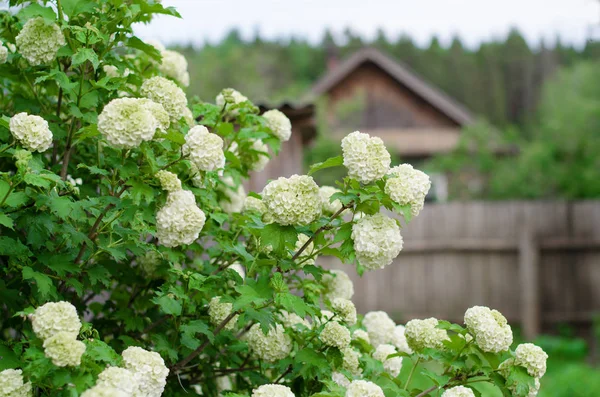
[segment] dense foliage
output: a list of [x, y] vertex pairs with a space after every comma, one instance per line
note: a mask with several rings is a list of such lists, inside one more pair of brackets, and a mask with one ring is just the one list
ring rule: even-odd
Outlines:
[[[297, 396], [344, 397], [421, 396], [436, 393], [449, 397], [481, 395], [476, 385], [487, 382], [507, 396], [535, 396], [545, 371], [547, 354], [539, 347], [524, 342], [512, 350], [513, 334], [503, 315], [486, 307], [473, 307], [465, 313], [465, 327], [432, 318], [397, 325], [385, 312], [355, 313], [352, 282], [343, 270], [329, 271], [320, 266], [318, 256], [333, 256], [362, 272], [389, 266], [402, 249], [401, 226], [419, 213], [430, 185], [428, 176], [406, 164], [391, 168], [391, 157], [380, 139], [356, 131], [342, 140], [342, 155], [313, 166], [311, 172], [342, 166], [349, 172], [335, 187], [319, 187], [308, 174], [270, 181], [261, 194], [245, 193], [242, 182], [261, 168], [291, 134], [290, 120], [279, 111], [260, 112], [246, 97], [231, 88], [223, 90], [213, 103], [188, 100], [182, 88], [191, 82], [184, 57], [157, 44], [146, 44], [132, 34], [132, 24], [149, 21], [156, 14], [179, 15], [154, 0], [64, 0], [34, 2], [12, 1], [15, 8], [1, 13], [0, 75], [3, 89], [0, 125], [0, 311], [0, 396], [182, 396], [193, 392], [210, 396]], [[423, 388], [410, 384], [416, 372], [430, 379]]]

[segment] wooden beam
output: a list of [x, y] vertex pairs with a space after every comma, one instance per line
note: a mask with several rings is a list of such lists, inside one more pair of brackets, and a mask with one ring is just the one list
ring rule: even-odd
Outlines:
[[523, 328], [523, 333], [526, 339], [531, 340], [535, 338], [540, 331], [539, 264], [539, 250], [534, 239], [533, 229], [527, 220], [521, 231], [519, 241], [519, 263], [521, 310], [521, 324]]

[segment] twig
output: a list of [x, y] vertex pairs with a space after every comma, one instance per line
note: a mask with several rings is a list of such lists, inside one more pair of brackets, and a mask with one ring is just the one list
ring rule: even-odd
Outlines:
[[286, 371], [281, 374], [275, 381], [274, 383], [276, 384], [280, 382], [283, 378], [291, 372], [293, 368], [291, 364], [290, 364], [286, 370]]
[[416, 396], [414, 397], [423, 397], [430, 393], [431, 392], [439, 388], [437, 387], [439, 386], [433, 386], [428, 389], [422, 392]]
[[414, 372], [416, 369], [419, 363], [421, 358], [419, 356], [411, 369], [408, 378], [404, 387], [404, 390], [407, 390], [410, 383], [412, 379]]

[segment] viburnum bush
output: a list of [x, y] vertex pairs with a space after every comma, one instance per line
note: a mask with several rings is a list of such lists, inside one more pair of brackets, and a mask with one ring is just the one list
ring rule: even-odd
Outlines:
[[[0, 396], [182, 396], [186, 395], [276, 397], [282, 396], [359, 397], [441, 395], [445, 397], [478, 395], [477, 382], [491, 382], [507, 396], [535, 396], [545, 370], [546, 354], [537, 346], [522, 343], [512, 352], [512, 330], [500, 313], [485, 307], [473, 307], [465, 313], [465, 327], [431, 318], [397, 325], [385, 312], [355, 313], [352, 282], [344, 271], [321, 268], [319, 256], [335, 256], [361, 273], [389, 266], [402, 249], [401, 225], [420, 213], [430, 182], [426, 175], [406, 164], [390, 168], [390, 156], [381, 140], [356, 131], [342, 140], [343, 156], [315, 165], [310, 172], [345, 165], [349, 174], [335, 187], [319, 187], [308, 174], [271, 181], [260, 194], [243, 191], [250, 171], [260, 171], [292, 132], [289, 119], [276, 109], [263, 113], [238, 91], [225, 88], [213, 104], [195, 99], [188, 101], [183, 89], [190, 82], [185, 57], [156, 43], [146, 44], [132, 33], [132, 24], [149, 22], [155, 14], [179, 15], [153, 0], [63, 0], [34, 2], [10, 0], [15, 7], [1, 13], [0, 77], [2, 82], [0, 133], [0, 310]], [[410, 381], [417, 372], [432, 379], [426, 389], [415, 389]]]

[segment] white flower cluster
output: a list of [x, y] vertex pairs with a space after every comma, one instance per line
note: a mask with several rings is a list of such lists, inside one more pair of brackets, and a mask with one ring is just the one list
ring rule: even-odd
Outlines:
[[154, 136], [157, 129], [165, 130], [169, 125], [168, 115], [163, 107], [159, 104], [146, 99], [128, 98], [117, 98], [108, 103], [103, 109], [98, 118], [98, 129], [112, 146], [119, 148], [134, 148], [139, 146], [142, 142], [151, 140]]
[[437, 349], [443, 348], [443, 341], [448, 339], [447, 331], [437, 328], [438, 320], [434, 318], [429, 318], [422, 320], [417, 319], [409, 321], [406, 325], [405, 334], [408, 345], [414, 352], [419, 352], [426, 348]]
[[156, 270], [161, 261], [161, 256], [159, 252], [153, 251], [147, 251], [142, 255], [137, 257], [136, 261], [140, 269], [144, 274], [146, 276], [150, 278], [154, 278]]
[[332, 380], [337, 384], [342, 387], [347, 388], [350, 384], [350, 380], [343, 374], [339, 372], [333, 372], [332, 375]]
[[[232, 313], [233, 307], [233, 303], [220, 302], [220, 297], [213, 297], [209, 303], [209, 308], [208, 312], [210, 319], [211, 323], [216, 326], [220, 324]], [[237, 320], [237, 316], [236, 314], [224, 327], [225, 330], [231, 330], [235, 327]]]
[[81, 356], [85, 353], [86, 347], [84, 343], [76, 339], [76, 335], [72, 333], [61, 331], [44, 340], [43, 345], [45, 356], [51, 359], [54, 365], [59, 367], [72, 366], [79, 366], [81, 362]]
[[31, 317], [33, 332], [41, 339], [46, 339], [60, 332], [65, 332], [73, 334], [76, 338], [81, 328], [81, 323], [75, 307], [71, 303], [64, 301], [59, 302], [49, 302], [37, 308]]
[[356, 324], [357, 318], [357, 313], [356, 308], [353, 302], [347, 299], [341, 298], [336, 298], [331, 301], [331, 306], [335, 313], [346, 323], [351, 326]]
[[167, 76], [175, 80], [185, 87], [188, 87], [190, 82], [190, 76], [188, 70], [188, 64], [186, 58], [181, 53], [170, 50], [161, 50], [162, 62], [158, 67], [159, 71], [163, 73]]
[[319, 192], [319, 188], [314, 181], [312, 177], [304, 175], [293, 175], [289, 178], [281, 177], [273, 181], [266, 185], [262, 193], [263, 201], [267, 209], [267, 213], [273, 218], [274, 222], [284, 225], [305, 225], [311, 223], [321, 215], [322, 207]]
[[381, 344], [385, 344], [390, 342], [390, 339], [394, 331], [396, 325], [386, 312], [380, 311], [372, 311], [365, 315], [362, 322], [368, 333], [370, 341], [373, 347], [377, 348]]
[[233, 153], [240, 158], [241, 162], [247, 165], [249, 170], [259, 172], [264, 170], [270, 159], [269, 152], [269, 146], [259, 139], [255, 139], [252, 143], [250, 150], [256, 153], [239, 153], [239, 146], [237, 142], [233, 142], [230, 146], [228, 150]]
[[367, 331], [360, 329], [358, 329], [353, 332], [352, 336], [352, 340], [361, 340], [370, 345], [371, 343], [369, 335]]
[[2, 41], [0, 41], [0, 64], [3, 64], [7, 62], [8, 56], [8, 48], [7, 48], [4, 46]]
[[326, 290], [325, 297], [331, 301], [337, 298], [341, 298], [350, 300], [354, 294], [354, 288], [353, 283], [349, 276], [342, 270], [332, 270], [327, 274], [323, 275], [322, 280]]
[[246, 340], [250, 349], [255, 355], [255, 356], [268, 362], [274, 362], [286, 358], [292, 350], [292, 341], [290, 337], [285, 334], [283, 326], [279, 324], [272, 326], [267, 334], [264, 334], [259, 324], [254, 324], [246, 335]]
[[405, 327], [401, 325], [397, 325], [394, 329], [390, 342], [390, 343], [396, 347], [399, 352], [403, 352], [409, 354], [413, 354], [412, 349], [408, 345], [406, 338], [405, 331]]
[[343, 355], [343, 359], [342, 364], [343, 368], [351, 373], [356, 376], [360, 375], [362, 371], [360, 367], [360, 362], [359, 360], [360, 354], [355, 350], [350, 347], [347, 347], [341, 350]]
[[206, 217], [203, 211], [197, 207], [193, 193], [186, 190], [179, 190], [168, 193], [167, 200], [165, 206], [158, 211], [156, 217], [156, 225], [157, 227], [156, 236], [161, 244], [168, 247], [174, 247], [182, 245], [191, 244], [197, 239], [205, 223]]
[[[299, 256], [297, 260], [299, 267], [303, 267], [306, 265], [315, 265], [315, 257], [310, 258], [310, 256], [314, 254], [314, 243], [310, 242], [306, 248], [302, 252]], [[295, 247], [295, 252], [297, 252], [311, 239], [307, 234], [299, 233], [297, 239], [298, 237]]]
[[332, 215], [336, 213], [342, 208], [342, 204], [339, 200], [335, 200], [332, 202], [330, 202], [330, 199], [333, 194], [340, 192], [339, 190], [333, 187], [329, 186], [321, 186], [319, 189], [319, 193], [321, 197], [322, 203], [323, 213], [328, 215]]
[[226, 104], [230, 104], [237, 105], [242, 103], [248, 101], [248, 98], [235, 89], [230, 88], [226, 88], [219, 93], [216, 98], [216, 104], [219, 108], [223, 108]]
[[53, 135], [49, 128], [48, 122], [40, 116], [30, 115], [24, 112], [21, 112], [11, 117], [9, 124], [9, 128], [12, 135], [17, 140], [28, 150], [33, 151], [44, 152], [51, 146]]
[[530, 343], [522, 343], [515, 350], [515, 365], [519, 365], [526, 368], [530, 376], [539, 379], [546, 373], [546, 363], [548, 356], [540, 347]]
[[32, 397], [32, 386], [30, 382], [24, 383], [22, 375], [22, 370], [7, 369], [0, 372], [0, 396], [7, 397]]
[[475, 397], [475, 395], [472, 389], [467, 388], [463, 386], [458, 386], [445, 390], [441, 397]]
[[265, 118], [267, 126], [280, 141], [287, 141], [290, 139], [292, 131], [292, 127], [291, 123], [289, 119], [285, 114], [280, 111], [276, 109], [271, 110], [267, 111], [262, 115]]
[[389, 374], [393, 377], [397, 377], [401, 371], [403, 358], [401, 357], [396, 357], [388, 358], [388, 356], [398, 353], [396, 349], [393, 345], [387, 344], [380, 344], [373, 353], [373, 358], [383, 363], [384, 369]]
[[182, 185], [177, 175], [171, 172], [164, 170], [160, 170], [154, 175], [160, 182], [162, 188], [168, 192], [172, 192], [182, 190]]
[[134, 374], [128, 369], [116, 367], [108, 367], [99, 374], [96, 384], [97, 387], [108, 388], [113, 388], [131, 397], [140, 395], [140, 386]]
[[190, 129], [185, 137], [185, 143], [182, 147], [182, 152], [184, 156], [189, 156], [189, 160], [200, 170], [205, 171], [214, 171], [223, 168], [225, 164], [225, 158], [223, 150], [223, 141], [221, 137], [212, 133], [204, 126], [199, 125]]
[[351, 338], [350, 332], [347, 328], [340, 324], [336, 321], [328, 321], [325, 325], [319, 337], [320, 339], [325, 345], [335, 347], [341, 350], [346, 347], [350, 344]]
[[193, 127], [195, 124], [195, 120], [192, 112], [187, 106], [184, 110], [183, 117], [186, 123], [189, 127]]
[[384, 397], [383, 390], [377, 385], [371, 382], [362, 380], [353, 380], [347, 388], [345, 395], [345, 397]]
[[124, 392], [118, 389], [108, 386], [97, 385], [82, 393], [80, 397], [131, 397], [132, 395]]
[[261, 214], [261, 215], [265, 213], [266, 209], [264, 203], [261, 199], [251, 196], [247, 196], [245, 199], [243, 207], [243, 211], [256, 211]]
[[268, 385], [263, 385], [253, 390], [251, 397], [295, 397], [294, 393], [286, 386], [274, 384], [266, 384]]
[[306, 328], [310, 328], [310, 325], [305, 319], [294, 313], [290, 313], [286, 311], [281, 311], [278, 316], [278, 318], [281, 323], [286, 328], [290, 328], [295, 329], [296, 325], [300, 324], [306, 327]]
[[221, 187], [220, 189], [225, 195], [226, 199], [220, 201], [219, 204], [223, 210], [225, 212], [230, 214], [234, 213], [238, 213], [242, 211], [246, 198], [246, 193], [244, 188], [241, 182], [236, 188], [234, 180], [229, 176], [225, 176], [222, 180], [226, 187]]
[[145, 350], [139, 347], [132, 346], [123, 351], [122, 355], [124, 367], [133, 374], [133, 378], [139, 385], [141, 395], [147, 397], [160, 397], [165, 387], [167, 378], [169, 371], [162, 358], [158, 353]]
[[50, 63], [54, 60], [59, 49], [66, 44], [64, 36], [59, 26], [54, 23], [49, 23], [41, 17], [29, 19], [21, 31], [16, 38], [16, 44], [20, 52], [23, 56], [33, 66]]
[[343, 153], [343, 164], [348, 170], [348, 175], [362, 183], [370, 183], [383, 177], [388, 172], [391, 162], [391, 158], [382, 140], [377, 137], [371, 137], [367, 134], [356, 131], [344, 137], [341, 144]]
[[411, 205], [411, 215], [416, 216], [423, 209], [425, 198], [431, 186], [430, 180], [427, 174], [415, 169], [409, 164], [402, 164], [391, 169], [388, 174], [391, 177], [387, 179], [384, 191], [389, 195], [392, 200], [401, 205]]
[[513, 337], [511, 328], [506, 319], [501, 313], [496, 310], [491, 310], [487, 307], [481, 306], [474, 306], [466, 311], [464, 317], [464, 321], [470, 332], [474, 335], [476, 344], [484, 351], [496, 353], [508, 350], [513, 341]]
[[392, 263], [393, 259], [398, 256], [403, 246], [403, 240], [400, 232], [400, 228], [394, 219], [388, 217], [382, 213], [378, 213], [373, 215], [367, 215], [357, 221], [352, 227], [352, 237], [357, 260], [361, 265], [370, 270], [380, 269]]
[[171, 122], [176, 122], [182, 118], [186, 112], [187, 104], [187, 99], [185, 93], [173, 82], [163, 77], [157, 76], [149, 79], [145, 80], [140, 89], [141, 95], [163, 106], [170, 118]]

